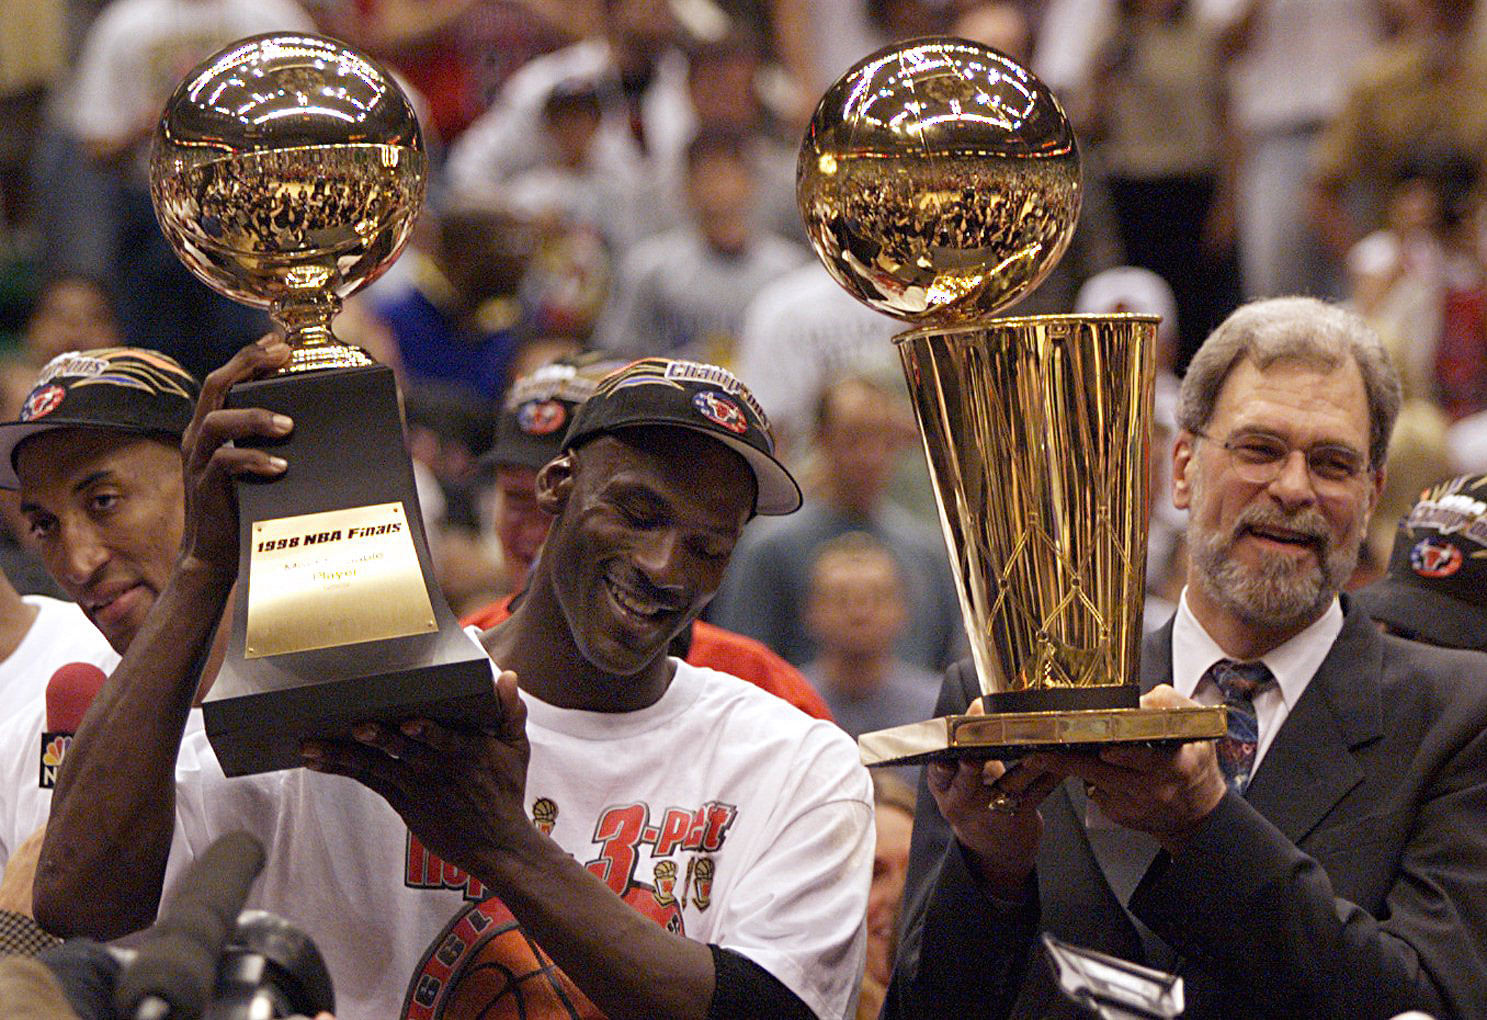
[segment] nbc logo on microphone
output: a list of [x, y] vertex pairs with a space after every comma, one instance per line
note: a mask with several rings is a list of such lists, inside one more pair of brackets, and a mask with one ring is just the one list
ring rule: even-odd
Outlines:
[[51, 789], [55, 787], [57, 775], [66, 753], [73, 739], [72, 733], [44, 732], [41, 736], [41, 745], [39, 785], [43, 789]]

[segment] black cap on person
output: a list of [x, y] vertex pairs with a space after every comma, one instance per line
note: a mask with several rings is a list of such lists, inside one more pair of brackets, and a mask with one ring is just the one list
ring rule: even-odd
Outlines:
[[515, 381], [504, 400], [497, 422], [495, 442], [481, 462], [487, 466], [508, 465], [539, 469], [562, 452], [564, 436], [578, 407], [593, 394], [604, 377], [628, 362], [602, 353], [591, 352], [561, 359], [540, 367]]
[[1459, 476], [1425, 491], [1399, 526], [1386, 576], [1355, 593], [1353, 599], [1373, 618], [1407, 635], [1438, 646], [1487, 650], [1487, 474]]
[[102, 429], [180, 437], [191, 422], [200, 388], [197, 380], [174, 359], [148, 348], [112, 347], [58, 355], [42, 369], [37, 381], [24, 402], [18, 420], [0, 425], [0, 488], [17, 489], [20, 483], [15, 471], [15, 452], [24, 441], [44, 432], [68, 428]]
[[774, 457], [774, 444], [766, 415], [748, 389], [732, 373], [715, 365], [650, 356], [633, 362], [605, 377], [578, 410], [562, 442], [562, 450], [575, 448], [598, 435], [641, 426], [669, 426], [691, 430], [711, 437], [738, 453], [748, 464], [756, 479], [755, 514], [780, 515], [792, 513], [802, 504], [799, 486], [786, 468]]

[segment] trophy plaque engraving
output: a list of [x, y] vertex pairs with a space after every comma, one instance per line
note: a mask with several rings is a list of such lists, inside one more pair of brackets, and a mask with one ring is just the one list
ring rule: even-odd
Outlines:
[[385, 69], [338, 41], [298, 32], [255, 36], [230, 45], [194, 69], [170, 97], [155, 134], [150, 177], [157, 220], [178, 256], [196, 276], [225, 296], [269, 311], [293, 350], [291, 364], [279, 375], [234, 386], [228, 406], [267, 408], [293, 417], [296, 429], [285, 441], [271, 444], [291, 465], [281, 479], [238, 483], [241, 563], [226, 660], [203, 706], [208, 734], [225, 773], [235, 775], [298, 765], [301, 740], [341, 736], [355, 721], [427, 717], [451, 725], [484, 726], [497, 717], [489, 659], [464, 633], [435, 586], [392, 371], [334, 336], [330, 325], [342, 299], [379, 276], [403, 249], [424, 196], [428, 160], [413, 108]]
[[1068, 120], [1052, 93], [1023, 67], [990, 48], [957, 38], [927, 38], [890, 47], [861, 60], [829, 89], [815, 111], [797, 162], [797, 196], [812, 246], [836, 281], [864, 303], [917, 327], [895, 338], [919, 424], [986, 714], [955, 716], [864, 734], [858, 744], [865, 764], [901, 764], [938, 756], [1016, 757], [1038, 747], [1209, 739], [1225, 733], [1223, 708], [1142, 710], [1138, 678], [1149, 489], [1148, 474], [1156, 318], [1136, 315], [992, 317], [1038, 285], [1065, 251], [1077, 221], [1081, 192], [1078, 146]]

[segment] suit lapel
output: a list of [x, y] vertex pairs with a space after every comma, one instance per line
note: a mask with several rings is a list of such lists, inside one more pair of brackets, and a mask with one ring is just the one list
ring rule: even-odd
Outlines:
[[1245, 797], [1293, 842], [1300, 843], [1344, 795], [1363, 780], [1363, 772], [1352, 751], [1382, 735], [1382, 697], [1379, 681], [1383, 646], [1371, 622], [1360, 612], [1351, 610], [1346, 601], [1344, 626], [1326, 658], [1279, 730], [1255, 774]]

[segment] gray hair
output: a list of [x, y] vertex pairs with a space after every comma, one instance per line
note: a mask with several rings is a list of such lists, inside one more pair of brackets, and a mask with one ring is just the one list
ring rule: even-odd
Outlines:
[[1339, 306], [1308, 297], [1283, 297], [1254, 301], [1237, 309], [1209, 335], [1190, 363], [1181, 387], [1177, 416], [1180, 427], [1193, 433], [1207, 426], [1224, 384], [1234, 367], [1247, 358], [1263, 371], [1276, 361], [1295, 360], [1327, 370], [1340, 368], [1350, 356], [1361, 372], [1367, 397], [1370, 429], [1368, 457], [1373, 469], [1384, 467], [1389, 441], [1402, 400], [1400, 380], [1377, 334], [1360, 316]]

